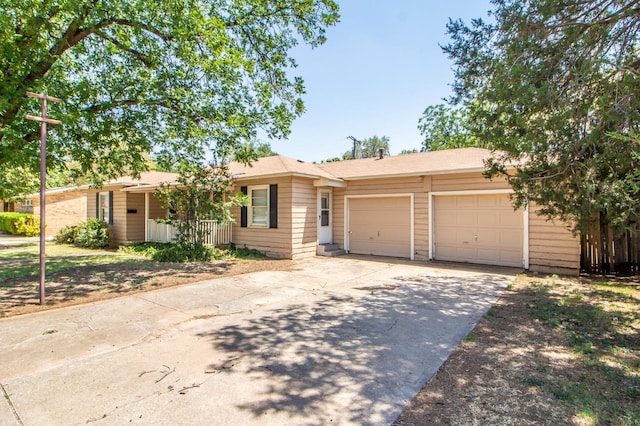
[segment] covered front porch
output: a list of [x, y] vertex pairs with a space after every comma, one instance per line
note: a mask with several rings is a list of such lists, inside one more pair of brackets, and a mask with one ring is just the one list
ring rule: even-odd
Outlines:
[[[127, 240], [131, 242], [138, 241], [167, 243], [177, 241], [177, 227], [165, 222], [168, 217], [168, 210], [163, 207], [152, 191], [146, 188], [131, 187], [121, 190], [126, 194], [127, 226]], [[205, 245], [225, 245], [232, 242], [232, 223], [220, 224], [213, 220], [201, 220], [200, 229], [204, 235]], [[142, 199], [144, 200], [144, 207], [140, 206]], [[138, 213], [138, 209], [143, 210]]]
[[[203, 233], [204, 237], [204, 244], [209, 245], [226, 245], [232, 242], [232, 223], [220, 224], [212, 220], [204, 220], [200, 222], [200, 229]], [[150, 242], [174, 242], [177, 238], [177, 231], [176, 227], [161, 220], [150, 219], [146, 219], [146, 228], [145, 241]]]

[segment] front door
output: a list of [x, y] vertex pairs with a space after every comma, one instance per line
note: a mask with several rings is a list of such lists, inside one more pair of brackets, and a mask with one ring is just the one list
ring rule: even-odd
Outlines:
[[331, 189], [322, 188], [318, 190], [318, 244], [323, 244], [332, 243], [332, 196]]

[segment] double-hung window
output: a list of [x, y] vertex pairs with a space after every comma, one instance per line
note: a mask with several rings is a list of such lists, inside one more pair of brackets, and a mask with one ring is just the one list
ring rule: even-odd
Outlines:
[[258, 186], [250, 186], [248, 189], [250, 201], [248, 208], [249, 220], [249, 226], [254, 227], [269, 227], [269, 185], [262, 185]]
[[110, 221], [110, 192], [100, 192], [98, 199], [98, 208], [97, 217], [104, 222], [109, 223]]
[[265, 184], [267, 185], [240, 186], [241, 192], [247, 196], [249, 202], [247, 206], [241, 207], [240, 216], [240, 227], [247, 227], [278, 229], [278, 184]]

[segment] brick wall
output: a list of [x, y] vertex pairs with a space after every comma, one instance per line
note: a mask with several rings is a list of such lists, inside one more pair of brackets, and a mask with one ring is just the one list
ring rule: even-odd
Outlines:
[[[78, 190], [71, 190], [46, 195], [46, 236], [54, 236], [63, 228], [70, 225], [74, 225], [87, 220], [87, 198], [86, 191]], [[33, 211], [35, 215], [39, 215], [40, 201], [39, 197], [33, 199]]]

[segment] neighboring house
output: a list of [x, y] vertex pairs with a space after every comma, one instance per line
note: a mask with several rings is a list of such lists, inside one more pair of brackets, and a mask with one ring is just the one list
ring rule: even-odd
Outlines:
[[0, 212], [12, 212], [29, 213], [33, 213], [33, 200], [29, 199], [27, 199], [20, 201], [0, 201]]
[[[231, 241], [237, 246], [257, 249], [272, 257], [295, 259], [314, 256], [330, 244], [351, 253], [399, 257], [418, 261], [441, 260], [516, 267], [533, 271], [578, 274], [580, 266], [580, 242], [560, 223], [551, 222], [536, 214], [537, 208], [514, 211], [510, 201], [511, 188], [504, 179], [489, 180], [483, 177], [484, 162], [491, 152], [478, 147], [316, 164], [307, 163], [283, 156], [260, 158], [249, 167], [235, 162], [229, 165], [235, 191], [246, 193], [250, 201], [249, 206], [236, 209]], [[140, 179], [122, 178], [108, 184], [101, 190], [87, 189], [87, 217], [101, 217], [109, 222], [116, 243], [150, 240], [156, 226], [156, 219], [165, 219], [167, 214], [152, 193], [163, 182], [174, 183], [176, 174], [151, 172], [141, 174]]]
[[[64, 227], [77, 224], [85, 220], [87, 216], [86, 201], [86, 193], [82, 188], [76, 187], [64, 187], [46, 190], [46, 228], [45, 233], [47, 237], [54, 236]], [[21, 204], [25, 205], [29, 205], [32, 213], [38, 217], [40, 214], [40, 193], [27, 195]]]

